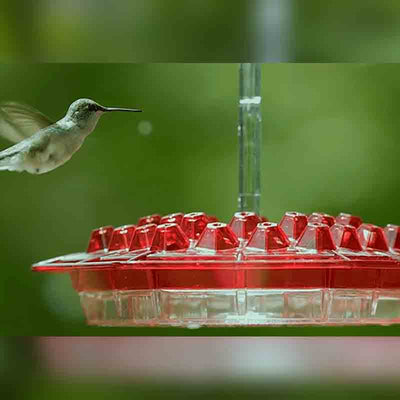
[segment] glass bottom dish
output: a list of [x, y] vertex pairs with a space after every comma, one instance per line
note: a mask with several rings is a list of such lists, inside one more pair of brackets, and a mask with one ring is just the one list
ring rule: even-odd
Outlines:
[[282, 290], [278, 289], [268, 290], [261, 289], [207, 290], [156, 290], [117, 290], [80, 292], [81, 304], [89, 325], [106, 326], [166, 326], [192, 328], [199, 328], [203, 326], [263, 326], [286, 325], [329, 325], [334, 326], [371, 324], [376, 325], [388, 325], [400, 323], [400, 289], [379, 289], [375, 290], [361, 289], [320, 289]]

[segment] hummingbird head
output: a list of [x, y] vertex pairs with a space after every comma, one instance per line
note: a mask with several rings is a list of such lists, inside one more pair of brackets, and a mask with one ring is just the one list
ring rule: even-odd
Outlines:
[[72, 103], [69, 108], [66, 115], [67, 119], [71, 120], [83, 129], [87, 130], [89, 134], [95, 127], [101, 115], [106, 112], [120, 111], [131, 112], [139, 112], [143, 111], [139, 109], [119, 108], [114, 108], [106, 107], [102, 106], [94, 101], [89, 99], [79, 99]]

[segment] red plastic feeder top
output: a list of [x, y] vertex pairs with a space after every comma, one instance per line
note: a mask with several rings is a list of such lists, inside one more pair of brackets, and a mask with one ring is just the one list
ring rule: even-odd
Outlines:
[[159, 289], [289, 289], [315, 288], [324, 289], [339, 288], [353, 289], [400, 288], [400, 227], [388, 224], [385, 229], [371, 224], [366, 224], [358, 217], [343, 213], [335, 217], [320, 212], [308, 215], [296, 212], [287, 212], [277, 224], [250, 212], [235, 213], [228, 225], [202, 212], [193, 212], [188, 214], [178, 213], [161, 216], [156, 214], [140, 218], [137, 224], [113, 228], [109, 226], [96, 229], [91, 234], [87, 251], [59, 257], [37, 263], [32, 267], [35, 272], [71, 272], [76, 291]]

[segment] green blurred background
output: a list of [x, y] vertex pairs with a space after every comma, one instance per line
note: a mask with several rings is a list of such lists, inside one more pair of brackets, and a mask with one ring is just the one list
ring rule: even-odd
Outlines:
[[[71, 287], [68, 275], [31, 273], [30, 266], [34, 262], [85, 249], [91, 229], [107, 224], [118, 225], [133, 223], [141, 216], [153, 213], [204, 211], [227, 222], [237, 208], [237, 138], [238, 64], [44, 64], [4, 65], [0, 67], [1, 100], [14, 100], [28, 103], [54, 119], [61, 118], [71, 102], [80, 97], [88, 97], [108, 106], [143, 107], [143, 114], [108, 114], [102, 117], [94, 133], [89, 136], [81, 150], [64, 166], [50, 173], [38, 176], [6, 172], [0, 173], [0, 261], [2, 268], [0, 314], [2, 335], [329, 335], [397, 335], [400, 331], [398, 327], [201, 329], [97, 328], [85, 325], [78, 297]], [[379, 225], [400, 224], [398, 201], [400, 193], [398, 158], [400, 147], [399, 125], [400, 85], [400, 65], [300, 64], [263, 64], [262, 71], [263, 146], [262, 151], [262, 211], [271, 221], [279, 221], [284, 211], [295, 210], [307, 213], [320, 210], [336, 216], [340, 212], [351, 212]], [[8, 143], [1, 140], [0, 148], [6, 148]]]
[[0, 60], [8, 62], [20, 61], [59, 62], [229, 62], [252, 61], [339, 62], [394, 62], [400, 60], [400, 2], [396, 0], [339, 0], [328, 2], [317, 0], [173, 0], [132, 0], [118, 1], [117, 5], [111, 0], [16, 0], [12, 1], [0, 0]]

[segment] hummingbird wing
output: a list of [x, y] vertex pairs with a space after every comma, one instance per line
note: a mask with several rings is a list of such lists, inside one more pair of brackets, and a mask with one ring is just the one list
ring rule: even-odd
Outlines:
[[0, 136], [1, 136], [15, 143], [17, 143], [31, 136], [40, 130], [54, 123], [46, 116], [34, 108], [24, 104], [15, 102], [4, 102], [0, 104]]

